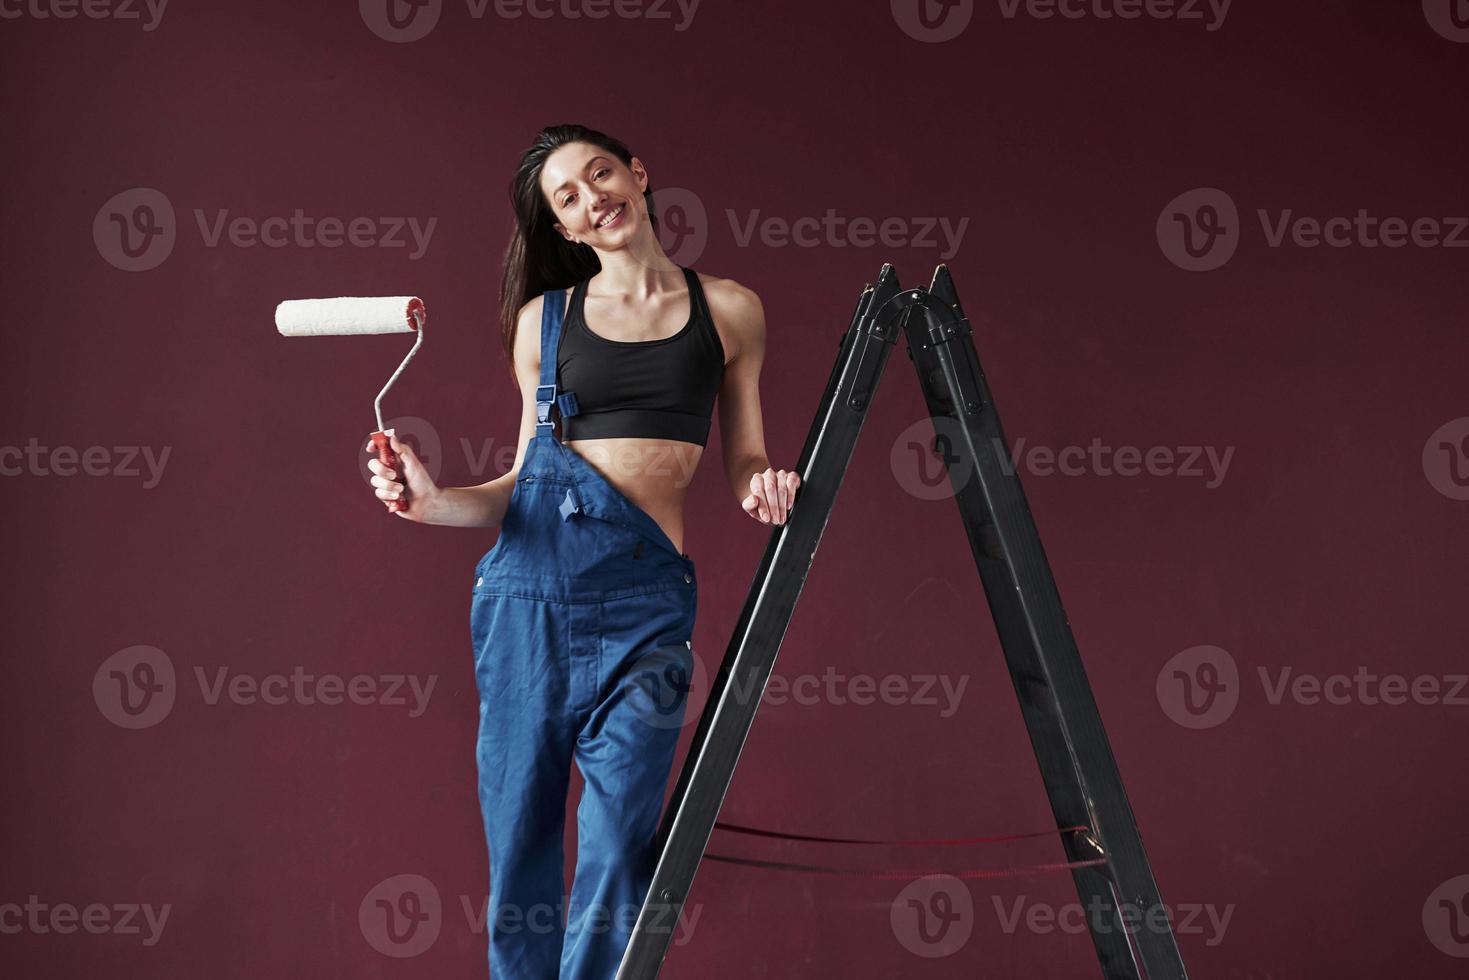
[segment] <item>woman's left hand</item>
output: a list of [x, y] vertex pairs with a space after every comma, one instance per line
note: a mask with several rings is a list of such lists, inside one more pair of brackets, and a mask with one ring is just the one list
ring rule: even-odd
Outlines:
[[743, 510], [763, 523], [780, 525], [786, 522], [797, 489], [801, 482], [799, 474], [793, 471], [777, 470], [767, 467], [764, 471], [753, 474], [750, 481], [751, 494], [742, 501]]

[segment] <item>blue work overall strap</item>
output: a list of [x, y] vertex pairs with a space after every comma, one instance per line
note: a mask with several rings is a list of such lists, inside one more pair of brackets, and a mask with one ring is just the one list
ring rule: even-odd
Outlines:
[[[540, 364], [539, 383], [536, 390], [537, 436], [544, 435], [553, 440], [554, 422], [551, 418], [551, 408], [554, 403], [562, 418], [578, 414], [579, 410], [575, 394], [571, 391], [558, 394], [556, 382], [557, 356], [564, 317], [565, 292], [561, 288], [543, 293], [543, 314], [541, 326]], [[558, 509], [564, 521], [582, 509], [574, 485], [569, 487]]]
[[563, 418], [579, 414], [579, 408], [574, 392], [565, 392], [558, 395], [556, 381], [557, 355], [564, 317], [565, 294], [563, 289], [547, 290], [543, 295], [543, 314], [541, 326], [540, 365], [539, 384], [536, 391], [537, 434], [541, 434], [541, 430], [554, 428], [554, 422], [549, 415], [553, 402]]

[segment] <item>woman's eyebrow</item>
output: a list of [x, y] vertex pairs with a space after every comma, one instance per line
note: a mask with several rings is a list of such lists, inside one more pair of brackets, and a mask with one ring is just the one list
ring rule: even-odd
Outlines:
[[[599, 161], [607, 161], [607, 158], [601, 155], [597, 155], [590, 159], [584, 166], [582, 172], [584, 173]], [[559, 192], [567, 187], [572, 182], [568, 180], [561, 185], [553, 189], [553, 193]]]

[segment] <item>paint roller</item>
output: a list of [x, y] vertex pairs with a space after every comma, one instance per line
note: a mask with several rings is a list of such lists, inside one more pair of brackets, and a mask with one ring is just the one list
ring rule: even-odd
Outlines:
[[[358, 335], [414, 332], [417, 336], [411, 349], [379, 393], [374, 404], [377, 428], [370, 437], [380, 462], [397, 473], [400, 481], [406, 484], [389, 438], [393, 430], [384, 428], [381, 407], [382, 399], [423, 344], [426, 308], [422, 299], [414, 296], [388, 297], [344, 297], [325, 299], [286, 300], [277, 305], [274, 321], [280, 334], [287, 337], [334, 335]], [[393, 513], [406, 509], [405, 499], [383, 501]]]

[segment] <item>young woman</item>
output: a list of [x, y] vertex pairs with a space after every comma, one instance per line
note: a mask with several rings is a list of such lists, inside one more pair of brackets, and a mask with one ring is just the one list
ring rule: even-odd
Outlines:
[[[704, 449], [717, 395], [725, 474], [745, 513], [765, 524], [784, 524], [799, 486], [797, 473], [771, 467], [765, 452], [758, 384], [765, 343], [762, 305], [754, 293], [732, 280], [703, 276], [672, 263], [657, 240], [653, 193], [646, 167], [617, 140], [579, 125], [546, 128], [523, 156], [510, 187], [518, 227], [507, 252], [502, 288], [501, 337], [523, 398], [518, 451], [511, 471], [481, 486], [438, 488], [409, 447], [392, 440], [402, 474], [371, 461], [377, 498], [407, 501], [399, 517], [430, 524], [500, 528], [497, 543], [476, 565], [470, 627], [481, 706], [477, 754], [480, 798], [490, 858], [489, 963], [496, 980], [612, 980], [655, 869], [654, 836], [683, 714], [686, 685], [660, 682], [650, 694], [646, 678], [689, 677], [697, 594], [695, 563], [682, 549], [685, 493]], [[572, 759], [586, 782], [577, 811], [578, 857], [565, 924], [561, 923], [564, 814]]]

